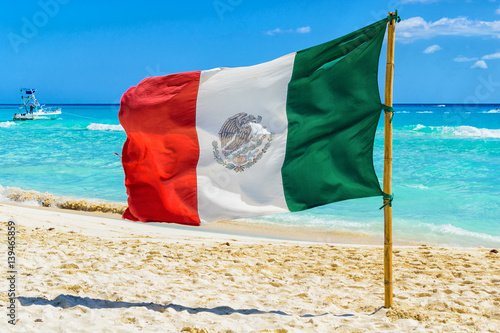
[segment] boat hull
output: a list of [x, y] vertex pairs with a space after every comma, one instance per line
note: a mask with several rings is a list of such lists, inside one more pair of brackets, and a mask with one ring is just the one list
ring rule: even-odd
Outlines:
[[13, 118], [13, 120], [17, 120], [21, 121], [28, 120], [39, 120], [43, 119], [48, 120], [53, 120], [57, 118], [61, 113], [60, 109], [59, 111], [41, 111], [30, 113], [16, 113]]

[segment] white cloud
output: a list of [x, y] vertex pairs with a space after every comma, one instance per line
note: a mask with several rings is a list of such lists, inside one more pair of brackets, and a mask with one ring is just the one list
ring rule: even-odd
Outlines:
[[276, 29], [265, 31], [263, 32], [267, 35], [268, 35], [272, 36], [276, 34], [280, 34], [285, 32], [280, 28], [274, 28]]
[[496, 38], [500, 38], [500, 21], [473, 21], [464, 17], [452, 18], [443, 18], [435, 22], [427, 22], [421, 17], [414, 17], [402, 21], [397, 25], [396, 32], [396, 38], [400, 41], [410, 43], [419, 39], [426, 39], [438, 36], [487, 36]]
[[441, 50], [441, 47], [440, 46], [435, 44], [436, 45], [432, 45], [426, 48], [423, 52], [425, 54], [430, 54], [435, 52]]
[[463, 62], [476, 61], [479, 59], [476, 57], [471, 58], [465, 57], [460, 55], [460, 56], [457, 57], [453, 59], [456, 62]]
[[496, 10], [496, 14], [500, 14], [500, 7]]
[[476, 62], [470, 67], [474, 69], [476, 68], [481, 69], [486, 69], [488, 68], [486, 62], [484, 60], [480, 60]]
[[300, 27], [296, 29], [296, 32], [299, 33], [307, 33], [311, 32], [311, 30], [310, 26], [306, 26], [308, 27]]
[[301, 27], [294, 29], [286, 29], [276, 28], [272, 30], [264, 31], [264, 34], [271, 36], [273, 36], [279, 34], [298, 33], [302, 34], [311, 32], [311, 30], [310, 26], [305, 26], [307, 27]]
[[500, 52], [497, 52], [497, 53], [486, 55], [481, 58], [482, 59], [487, 60], [496, 59], [500, 59]]

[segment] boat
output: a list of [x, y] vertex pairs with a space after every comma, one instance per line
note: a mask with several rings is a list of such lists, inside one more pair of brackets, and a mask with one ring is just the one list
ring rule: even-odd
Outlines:
[[40, 105], [35, 97], [35, 93], [36, 89], [22, 88], [20, 90], [22, 103], [19, 108], [24, 112], [14, 114], [13, 120], [29, 120], [48, 119], [52, 120], [62, 113], [61, 108], [57, 107], [45, 107], [45, 105]]

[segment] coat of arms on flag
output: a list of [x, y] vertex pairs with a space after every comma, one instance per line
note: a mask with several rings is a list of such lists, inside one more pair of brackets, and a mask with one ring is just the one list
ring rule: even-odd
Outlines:
[[227, 119], [222, 126], [218, 134], [221, 146], [221, 151], [219, 151], [218, 142], [215, 140], [212, 142], [215, 160], [220, 164], [225, 167], [236, 172], [241, 172], [257, 163], [267, 151], [275, 135], [270, 132], [261, 124], [262, 119], [261, 115], [257, 117], [241, 112]]

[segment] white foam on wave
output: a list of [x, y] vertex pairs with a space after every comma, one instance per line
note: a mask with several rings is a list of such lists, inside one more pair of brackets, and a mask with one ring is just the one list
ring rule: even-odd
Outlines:
[[418, 243], [425, 241], [426, 244], [439, 245], [474, 247], [478, 246], [495, 247], [500, 243], [500, 236], [488, 234], [483, 232], [468, 230], [458, 226], [453, 225], [449, 223], [441, 224], [429, 222], [423, 222], [412, 220], [403, 220], [398, 220], [398, 224], [394, 228], [394, 239], [398, 239], [403, 242]]
[[485, 111], [484, 111], [480, 113], [489, 114], [496, 114], [500, 113], [500, 109], [491, 109], [493, 110]]
[[87, 126], [88, 131], [89, 130], [96, 131], [124, 131], [123, 127], [120, 125], [105, 124], [95, 123], [91, 123], [91, 124]]
[[309, 227], [315, 227], [347, 231], [358, 230], [362, 228], [365, 232], [369, 232], [370, 227], [376, 226], [376, 223], [350, 221], [336, 218], [330, 215], [320, 216], [315, 214], [293, 213], [292, 214], [287, 213], [283, 214], [279, 214], [268, 216], [249, 218], [244, 219], [255, 223], [259, 223], [294, 226]]
[[468, 137], [491, 138], [500, 138], [500, 129], [494, 129], [478, 128], [470, 126], [458, 126], [460, 127], [452, 128], [447, 128], [448, 131], [452, 129], [453, 134], [457, 136]]
[[456, 127], [446, 126], [427, 126], [420, 124], [413, 126], [412, 130], [422, 133], [440, 134], [444, 136], [456, 137], [477, 138], [500, 138], [500, 129], [496, 129], [478, 128], [471, 126], [460, 126]]
[[430, 188], [422, 184], [408, 184], [410, 185], [405, 185], [410, 188], [421, 189], [428, 189]]
[[6, 121], [4, 122], [0, 122], [0, 128], [5, 128], [16, 125], [18, 124], [12, 121]]
[[415, 113], [424, 114], [431, 114], [434, 112], [432, 111], [418, 111]]
[[407, 111], [397, 111], [394, 113], [398, 113], [407, 114], [411, 112]]
[[500, 242], [500, 237], [477, 232], [470, 231], [448, 224], [439, 225], [424, 223], [433, 232], [449, 235], [461, 236], [471, 238], [477, 238], [490, 241]]

